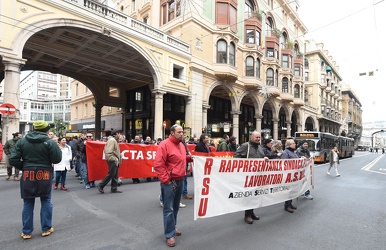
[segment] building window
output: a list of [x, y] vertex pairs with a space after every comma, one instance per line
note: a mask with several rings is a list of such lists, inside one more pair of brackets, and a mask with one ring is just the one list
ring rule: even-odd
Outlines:
[[309, 100], [309, 95], [307, 90], [305, 90], [304, 95], [304, 100], [307, 104]]
[[300, 98], [300, 87], [297, 83], [294, 88], [294, 97], [296, 98]]
[[284, 77], [282, 80], [282, 91], [283, 93], [287, 93], [289, 92], [288, 89], [288, 78]]
[[219, 24], [223, 24], [232, 26], [236, 27], [237, 21], [237, 11], [236, 7], [229, 3], [219, 2], [217, 2], [216, 5], [216, 23]]
[[247, 29], [246, 32], [246, 43], [250, 44], [254, 44], [255, 42], [255, 31], [252, 29]]
[[301, 75], [301, 69], [300, 64], [295, 64], [294, 71], [294, 75], [300, 77]]
[[251, 17], [253, 12], [253, 4], [251, 0], [246, 0], [245, 3], [245, 19], [247, 19]]
[[283, 54], [282, 57], [282, 67], [285, 68], [289, 68], [289, 55], [285, 54]]
[[254, 58], [250, 56], [249, 55], [246, 59], [246, 76], [254, 76]]
[[274, 83], [277, 88], [278, 86], [278, 78], [279, 74], [278, 70], [274, 71], [276, 72], [275, 77]]
[[186, 78], [186, 73], [185, 68], [179, 65], [173, 63], [173, 74], [172, 76], [173, 80], [177, 80], [185, 82]]
[[235, 44], [232, 42], [230, 43], [229, 56], [229, 63], [231, 66], [235, 66], [235, 52], [236, 52], [235, 48]]
[[305, 81], [309, 81], [309, 77], [308, 72], [305, 72]]
[[269, 86], [274, 86], [274, 73], [273, 69], [269, 68], [268, 67], [266, 74], [266, 85]]
[[217, 63], [227, 63], [227, 44], [225, 40], [219, 40], [217, 43]]
[[260, 61], [258, 57], [256, 60], [256, 77], [259, 78], [260, 78]]
[[274, 49], [272, 48], [267, 48], [267, 57], [275, 58], [274, 57]]

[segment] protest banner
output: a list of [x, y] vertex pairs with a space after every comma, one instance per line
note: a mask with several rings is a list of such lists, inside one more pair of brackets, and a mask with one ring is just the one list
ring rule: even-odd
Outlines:
[[270, 160], [258, 159], [251, 159], [208, 157], [194, 156], [194, 219], [211, 217], [229, 213], [273, 205], [291, 199], [298, 197], [312, 187], [313, 158], [285, 159]]

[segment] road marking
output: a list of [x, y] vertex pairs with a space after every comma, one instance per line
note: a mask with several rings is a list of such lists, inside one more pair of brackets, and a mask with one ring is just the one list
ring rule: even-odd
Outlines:
[[369, 170], [385, 155], [381, 155], [374, 160], [362, 168], [360, 169], [363, 170], [367, 171]]

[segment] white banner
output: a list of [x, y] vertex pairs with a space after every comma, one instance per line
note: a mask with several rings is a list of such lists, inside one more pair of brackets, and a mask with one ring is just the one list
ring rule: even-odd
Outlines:
[[193, 173], [194, 179], [194, 219], [211, 217], [229, 213], [273, 205], [291, 199], [298, 197], [312, 187], [313, 158], [308, 159], [306, 158], [278, 160], [273, 160], [237, 158], [203, 157], [195, 156], [194, 161]]

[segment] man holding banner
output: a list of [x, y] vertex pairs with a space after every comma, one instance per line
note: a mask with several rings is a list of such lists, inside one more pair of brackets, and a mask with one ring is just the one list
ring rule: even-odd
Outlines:
[[160, 181], [161, 189], [161, 193], [163, 200], [164, 208], [163, 206], [164, 231], [166, 238], [166, 244], [170, 247], [174, 247], [176, 243], [174, 236], [180, 236], [183, 234], [176, 229], [177, 220], [177, 216], [179, 209], [183, 184], [183, 179], [186, 174], [186, 162], [192, 162], [192, 156], [186, 154], [185, 146], [181, 143], [184, 138], [183, 130], [180, 125], [175, 124], [170, 129], [170, 137], [161, 142], [157, 148], [154, 168]]
[[[261, 137], [261, 135], [258, 131], [253, 131], [250, 138], [249, 142], [243, 143], [237, 150], [234, 155], [234, 158], [264, 158], [268, 160], [267, 156], [266, 158], [260, 143]], [[253, 220], [259, 220], [259, 217], [254, 214], [253, 209], [247, 209], [249, 210], [245, 210], [245, 214], [244, 221], [248, 224], [253, 224]]]

